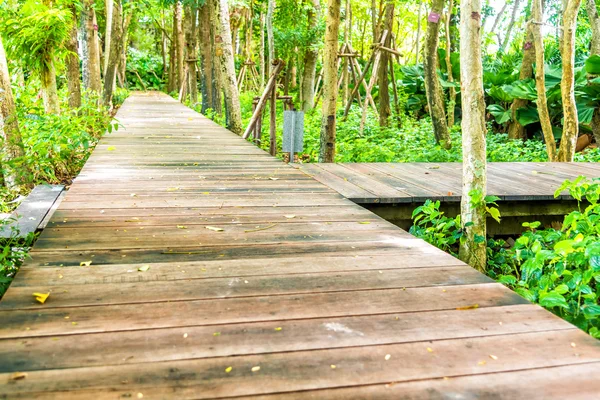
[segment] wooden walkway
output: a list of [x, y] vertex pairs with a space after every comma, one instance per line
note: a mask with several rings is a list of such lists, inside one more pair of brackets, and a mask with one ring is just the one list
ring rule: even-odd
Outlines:
[[[596, 399], [600, 390], [600, 343], [566, 322], [527, 301], [446, 254], [390, 224], [294, 168], [284, 164], [163, 94], [136, 94], [127, 100], [117, 116], [125, 128], [104, 137], [40, 238], [27, 262], [0, 304], [0, 399], [196, 399], [233, 397], [315, 399], [383, 398], [388, 399]], [[44, 305], [36, 302], [32, 293], [51, 293]]]
[[[444, 202], [460, 202], [462, 187], [462, 167], [460, 163], [342, 163], [338, 164], [297, 164], [296, 167], [327, 186], [334, 189], [345, 197], [359, 204], [372, 204], [377, 203], [386, 204], [421, 203], [428, 199], [437, 200]], [[600, 178], [600, 165], [596, 163], [488, 163], [488, 194], [497, 196], [504, 201], [537, 201], [554, 200], [554, 193], [566, 178], [572, 180], [582, 175], [591, 178]], [[558, 199], [571, 199], [566, 193]]]

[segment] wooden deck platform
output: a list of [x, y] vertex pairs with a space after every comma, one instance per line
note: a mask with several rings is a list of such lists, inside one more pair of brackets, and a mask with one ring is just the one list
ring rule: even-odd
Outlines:
[[[305, 173], [358, 204], [388, 204], [421, 203], [428, 199], [437, 200], [444, 202], [460, 202], [462, 187], [462, 165], [458, 163], [338, 163], [336, 164], [295, 164]], [[542, 201], [555, 200], [554, 193], [566, 179], [572, 180], [582, 175], [591, 178], [600, 178], [600, 165], [596, 163], [533, 163], [518, 162], [514, 163], [488, 163], [488, 194], [497, 196], [503, 201]], [[565, 192], [558, 200], [572, 199]]]
[[[600, 391], [600, 342], [439, 250], [397, 228], [296, 169], [286, 165], [167, 96], [156, 94], [133, 94], [117, 114], [125, 128], [103, 138], [38, 241], [28, 261], [0, 303], [0, 399], [201, 399], [210, 398], [377, 399], [594, 399]], [[32, 293], [51, 293], [44, 305], [36, 302]]]

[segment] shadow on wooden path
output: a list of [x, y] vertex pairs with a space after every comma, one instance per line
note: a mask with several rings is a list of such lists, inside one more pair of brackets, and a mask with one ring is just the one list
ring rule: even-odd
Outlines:
[[[128, 99], [117, 115], [124, 128], [103, 138], [34, 248], [31, 256], [0, 304], [0, 398], [105, 399], [190, 399], [235, 397], [340, 399], [359, 398], [415, 399], [540, 399], [595, 398], [600, 390], [600, 342], [451, 257], [372, 214], [294, 168], [279, 161], [165, 95], [136, 93]], [[51, 293], [45, 304], [35, 302], [34, 293]]]

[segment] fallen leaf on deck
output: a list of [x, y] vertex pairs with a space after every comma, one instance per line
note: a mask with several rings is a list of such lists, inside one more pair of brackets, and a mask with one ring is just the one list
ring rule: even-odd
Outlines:
[[179, 190], [181, 188], [177, 187], [172, 187], [174, 188], [167, 188], [167, 190], [168, 192], [175, 191]]
[[12, 374], [11, 374], [9, 378], [11, 380], [20, 380], [26, 378], [28, 374], [26, 373], [20, 372], [16, 372]]
[[269, 177], [270, 180], [275, 180], [273, 181], [278, 180], [281, 178], [272, 177]]
[[84, 262], [80, 262], [80, 266], [85, 266], [89, 267], [92, 263], [92, 261], [82, 261]]
[[467, 310], [480, 308], [478, 304], [474, 304], [472, 305], [460, 307], [457, 307], [456, 310]]
[[427, 347], [427, 351], [429, 352], [433, 352], [433, 349], [429, 347]]
[[143, 272], [145, 272], [149, 270], [150, 266], [148, 265], [143, 265], [138, 268], [138, 271]]
[[226, 368], [225, 371], [226, 373], [230, 373], [232, 371], [232, 367], [230, 366]]
[[255, 232], [269, 229], [274, 227], [278, 225], [279, 224], [273, 224], [265, 227], [261, 227], [254, 229], [244, 230], [245, 233]]
[[440, 169], [440, 166], [427, 166], [429, 167], [425, 167], [428, 169]]
[[330, 365], [331, 369], [336, 369], [336, 365], [332, 365], [334, 364]]
[[386, 361], [390, 359], [391, 357], [390, 353], [389, 355], [388, 353], [385, 357], [385, 359]]
[[372, 222], [368, 221], [360, 221], [357, 223], [362, 224], [369, 224]]
[[283, 329], [281, 327], [277, 327], [273, 330], [277, 331], [281, 331]]
[[259, 366], [256, 366], [252, 367], [251, 371], [254, 372], [255, 372], [259, 371], [261, 367]]
[[114, 146], [110, 146], [106, 149], [109, 151], [114, 151], [116, 148]]
[[216, 232], [221, 232], [225, 230], [222, 228], [215, 227], [209, 226], [205, 226], [205, 228]]
[[180, 229], [187, 229], [187, 226], [181, 225], [177, 225], [177, 228]]
[[497, 356], [493, 355], [489, 355], [490, 358], [494, 360], [496, 360], [499, 358]]
[[42, 304], [44, 304], [48, 297], [49, 297], [50, 293], [35, 293], [31, 294], [35, 297], [35, 300]]
[[295, 215], [284, 215], [284, 217], [288, 219], [292, 219], [296, 217]]

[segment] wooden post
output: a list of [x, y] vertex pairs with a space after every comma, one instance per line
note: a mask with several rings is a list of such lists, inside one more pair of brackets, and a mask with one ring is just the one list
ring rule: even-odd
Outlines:
[[270, 155], [275, 156], [277, 151], [276, 132], [276, 100], [277, 96], [276, 91], [276, 86], [273, 86], [270, 98], [270, 127], [269, 125], [270, 132]]

